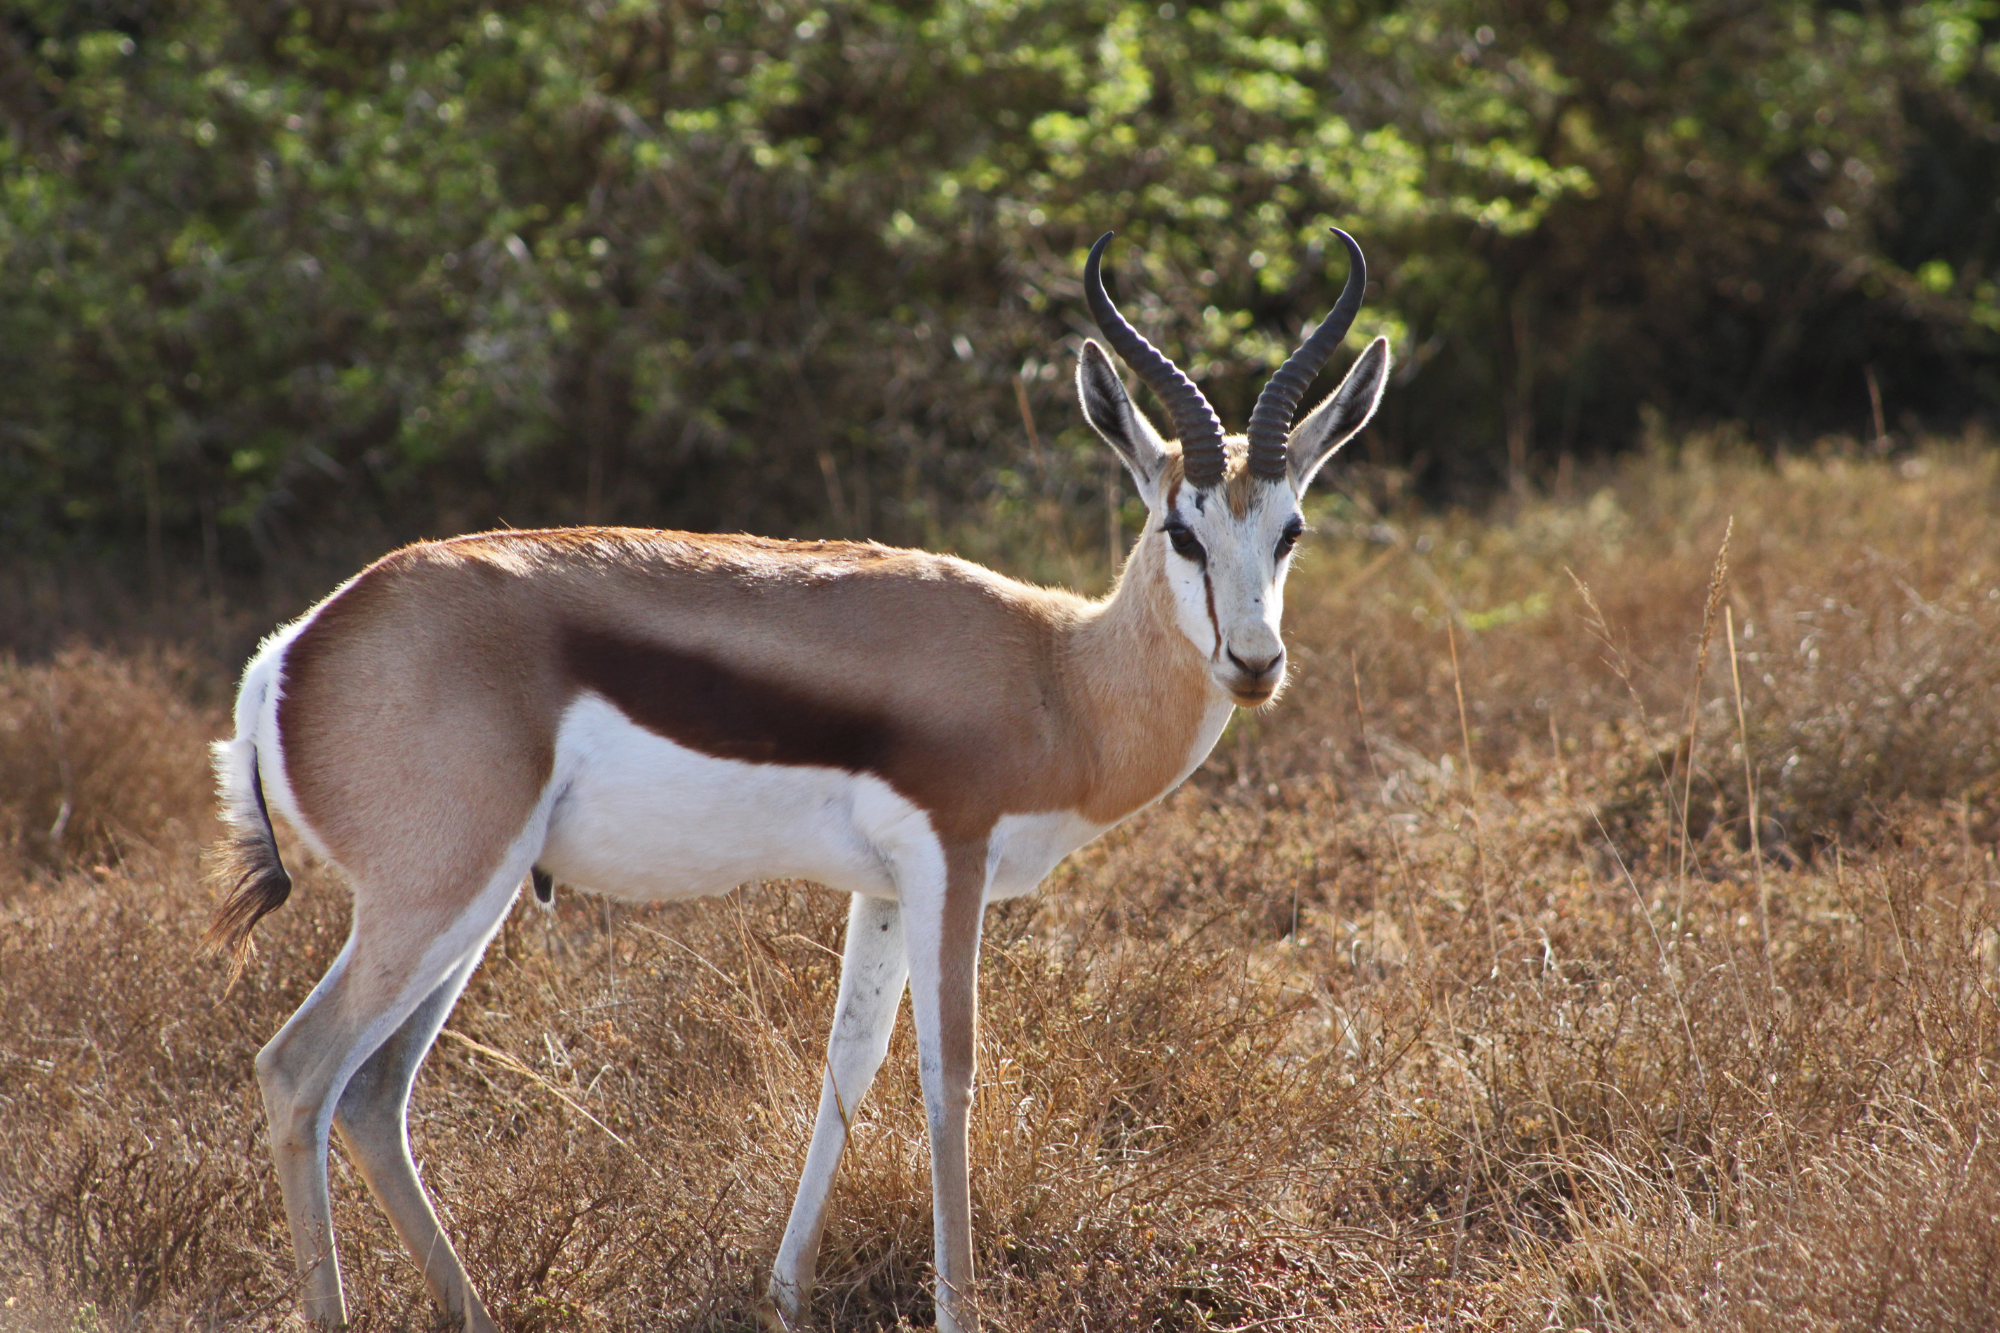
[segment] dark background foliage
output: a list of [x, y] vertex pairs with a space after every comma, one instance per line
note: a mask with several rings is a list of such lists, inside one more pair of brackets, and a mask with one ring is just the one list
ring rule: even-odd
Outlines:
[[1352, 340], [1387, 331], [1399, 345], [1398, 383], [1363, 448], [1454, 500], [1629, 445], [1644, 422], [1748, 421], [1769, 441], [1876, 432], [1871, 376], [1889, 428], [1946, 427], [1992, 411], [2000, 311], [2000, 24], [1986, 3], [1337, 2], [1119, 3], [1114, 0], [535, 4], [18, 0], [0, 30], [0, 549], [19, 559], [133, 558], [241, 572], [468, 527], [595, 520], [927, 540], [998, 491], [1051, 488], [1089, 502], [1109, 475], [1069, 400], [1082, 248], [1115, 227], [1114, 288], [1141, 327], [1184, 363], [1237, 426], [1263, 376], [1331, 302], [1343, 276], [1326, 225], [1354, 230], [1372, 257], [1371, 301]]

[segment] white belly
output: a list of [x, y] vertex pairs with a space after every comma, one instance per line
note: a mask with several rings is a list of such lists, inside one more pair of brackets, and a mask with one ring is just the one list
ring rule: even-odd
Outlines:
[[720, 893], [752, 879], [799, 877], [852, 893], [895, 897], [888, 861], [914, 836], [935, 842], [927, 815], [879, 779], [832, 768], [762, 765], [707, 756], [646, 731], [601, 697], [585, 693], [568, 708], [558, 731], [554, 775], [559, 791], [539, 865], [564, 882], [629, 900], [657, 900]]
[[[553, 779], [557, 793], [539, 866], [566, 883], [635, 902], [720, 894], [750, 880], [802, 877], [841, 891], [879, 897], [899, 897], [892, 867], [911, 858], [942, 864], [941, 850], [928, 814], [878, 778], [825, 767], [764, 765], [707, 756], [647, 731], [598, 695], [585, 693], [569, 706], [558, 729]], [[987, 901], [1031, 892], [1063, 858], [1107, 829], [1069, 810], [1003, 815], [992, 830], [987, 857]]]

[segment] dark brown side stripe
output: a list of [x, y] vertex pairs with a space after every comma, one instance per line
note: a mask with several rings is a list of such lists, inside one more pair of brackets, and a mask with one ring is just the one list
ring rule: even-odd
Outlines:
[[692, 652], [584, 626], [568, 626], [561, 635], [565, 672], [576, 684], [599, 693], [639, 725], [671, 741], [713, 757], [758, 763], [828, 767], [887, 777], [895, 748], [894, 728], [887, 717], [820, 699], [793, 687], [764, 680]]

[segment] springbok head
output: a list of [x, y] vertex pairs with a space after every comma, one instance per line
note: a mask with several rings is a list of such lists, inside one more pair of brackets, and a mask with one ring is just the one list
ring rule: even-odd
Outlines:
[[1108, 355], [1095, 341], [1085, 341], [1077, 375], [1085, 418], [1122, 458], [1150, 512], [1141, 543], [1158, 541], [1179, 627], [1205, 658], [1212, 680], [1244, 707], [1267, 703], [1283, 685], [1286, 663], [1280, 628], [1283, 588], [1292, 550], [1304, 527], [1300, 499], [1322, 465], [1376, 411], [1391, 363], [1387, 339], [1378, 338], [1364, 351], [1337, 390], [1292, 428], [1301, 395], [1345, 336], [1361, 305], [1366, 279], [1365, 259], [1353, 238], [1335, 228], [1350, 254], [1350, 271], [1336, 307], [1266, 384], [1256, 403], [1244, 435], [1225, 437], [1218, 415], [1194, 384], [1120, 314], [1104, 289], [1099, 265], [1112, 233], [1097, 240], [1085, 264], [1085, 291], [1094, 320], [1110, 345], [1155, 393], [1168, 411], [1176, 441], [1167, 440], [1134, 405]]

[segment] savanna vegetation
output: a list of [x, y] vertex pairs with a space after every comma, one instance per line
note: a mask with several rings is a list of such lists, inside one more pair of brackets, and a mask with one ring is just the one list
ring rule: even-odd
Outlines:
[[[2000, 1306], [2000, 868], [2000, 460], [1985, 446], [1924, 447], [1892, 460], [1851, 448], [1769, 462], [1710, 438], [1649, 452], [1480, 518], [1417, 509], [1382, 474], [1350, 468], [1292, 585], [1293, 686], [1274, 708], [1243, 717], [1188, 787], [1061, 867], [1039, 895], [994, 910], [985, 958], [973, 1180], [984, 1311], [995, 1330], [1536, 1329], [1987, 1330]], [[0, 669], [0, 1318], [7, 1329], [269, 1329], [292, 1320], [294, 1281], [250, 1061], [340, 946], [346, 899], [332, 871], [289, 849], [301, 883], [235, 988], [194, 946], [218, 898], [198, 865], [211, 826], [202, 745], [222, 728], [226, 678], [186, 652], [77, 649]], [[412, 1137], [469, 1266], [507, 1327], [523, 1330], [747, 1329], [805, 1147], [837, 971], [842, 904], [811, 886], [776, 882], [718, 901], [633, 911], [560, 892], [553, 912], [518, 906], [418, 1081]], [[906, 1022], [843, 1167], [815, 1310], [826, 1329], [923, 1327], [930, 1215], [921, 1109]], [[434, 1320], [398, 1242], [336, 1153], [335, 1197], [359, 1328], [428, 1329]], [[1102, 579], [1102, 544], [1040, 555]]]
[[[200, 859], [215, 831], [204, 744], [224, 731], [231, 678], [257, 637], [397, 541], [494, 525], [599, 521], [878, 539], [954, 550], [1022, 576], [1101, 590], [1141, 514], [1072, 402], [1083, 247], [1108, 228], [1121, 304], [1240, 426], [1257, 386], [1339, 290], [1330, 223], [1367, 246], [1373, 282], [1352, 342], [1388, 333], [1400, 365], [1379, 418], [1328, 471], [1290, 599], [1291, 690], [1234, 726], [1188, 787], [1062, 866], [1038, 896], [995, 909], [987, 934], [973, 1196], [988, 1327], [1009, 1330], [1990, 1329], [2000, 1322], [2000, 465], [1982, 426], [2000, 400], [2000, 16], [1987, 1], [1490, 0], [596, 1], [558, 4], [15, 0], [0, 7], [0, 845], [0, 1329], [27, 1333], [292, 1327], [296, 1283], [250, 1062], [338, 950], [347, 922], [338, 875], [287, 844], [299, 887], [235, 985], [194, 946], [220, 898]], [[477, 1283], [513, 1330], [750, 1330], [816, 1102], [844, 907], [810, 885], [777, 882], [720, 901], [632, 911], [570, 894], [516, 910], [425, 1066], [412, 1114], [418, 1156]], [[924, 1327], [930, 1227], [922, 1117], [906, 1023], [843, 1166], [814, 1309], [826, 1329]], [[335, 1204], [359, 1328], [433, 1327], [402, 1248], [336, 1152]]]

